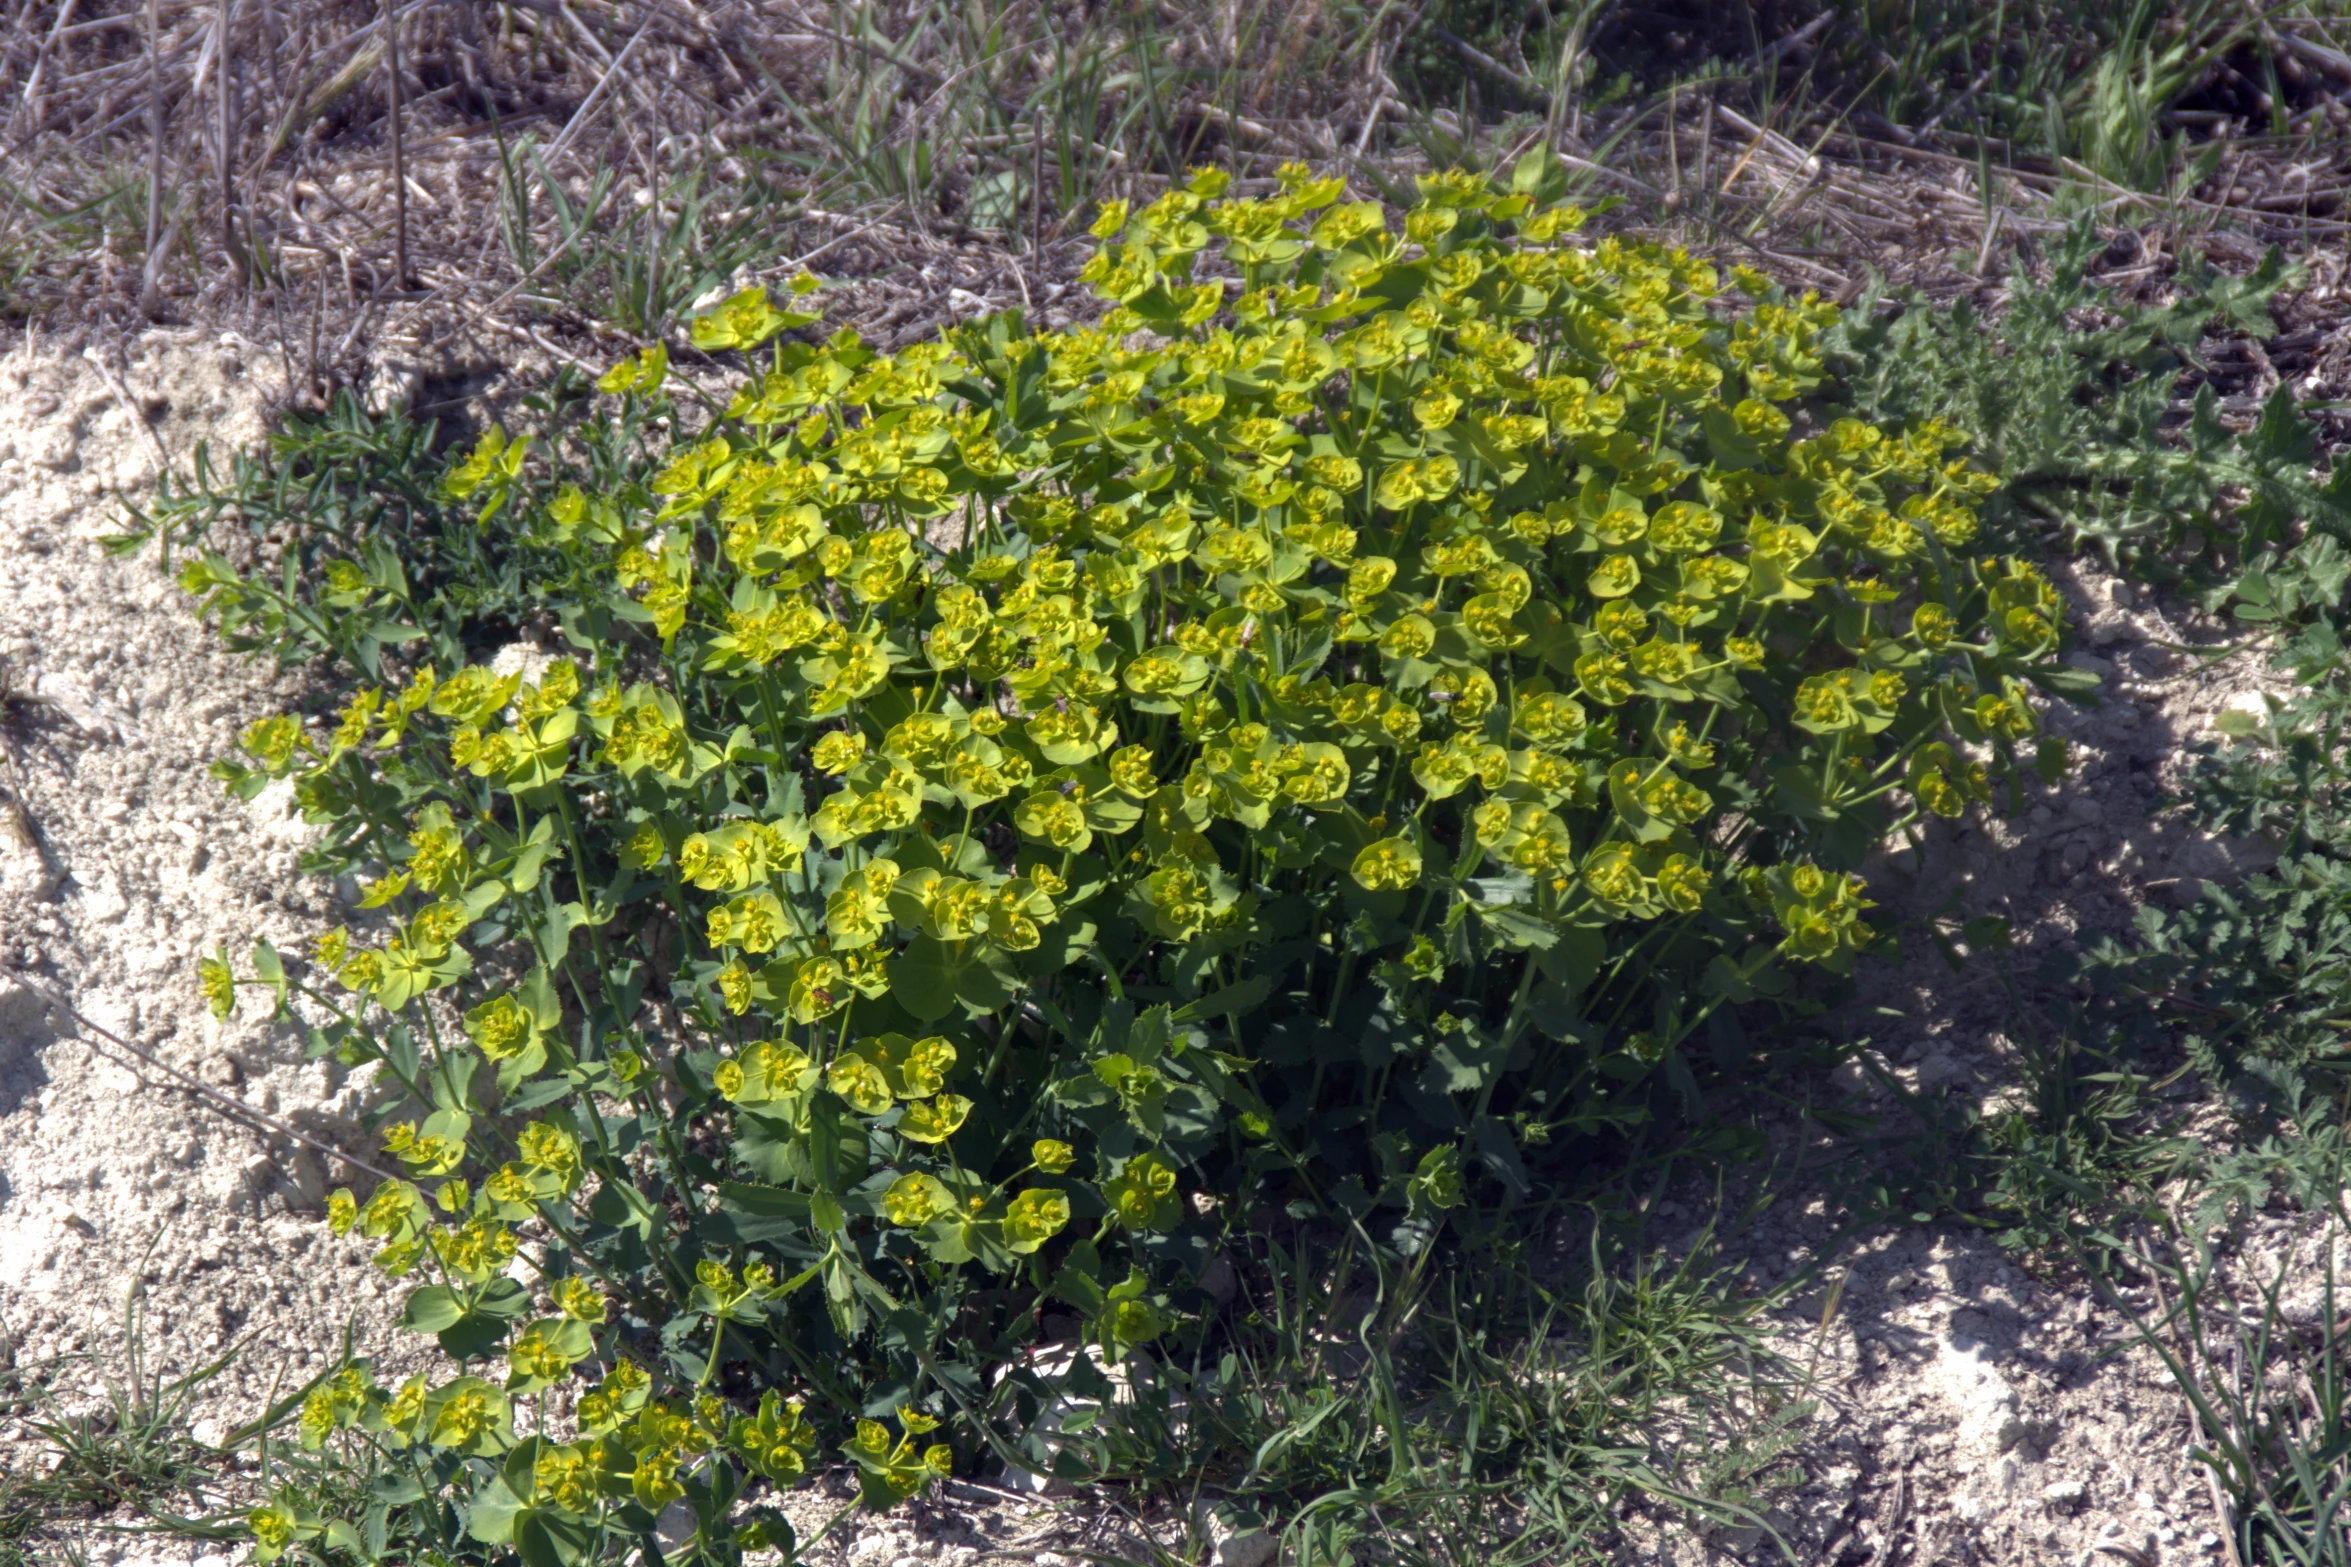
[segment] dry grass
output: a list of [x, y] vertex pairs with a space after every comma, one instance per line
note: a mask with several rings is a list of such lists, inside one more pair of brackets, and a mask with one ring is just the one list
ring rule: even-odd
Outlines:
[[[2141, 232], [2133, 264], [2159, 269], [2186, 248], [2245, 263], [2268, 241], [2339, 245], [2351, 172], [2338, 127], [2351, 61], [2309, 26], [2268, 35], [2303, 85], [2283, 131], [2086, 90], [2075, 116], [2189, 115], [2203, 141], [2160, 188], [2137, 188], [2080, 161], [1985, 138], [1964, 87], [1908, 131], [1875, 113], [1884, 75], [1834, 13], [1788, 8], [1771, 31], [1644, 32], [1653, 14], [1577, 0], [1474, 44], [1455, 29], [1483, 0], [1209, 0], [501, 0], [22, 0], [0, 37], [0, 312], [83, 328], [175, 319], [231, 323], [281, 346], [292, 381], [314, 398], [353, 376], [385, 341], [474, 336], [592, 366], [673, 329], [711, 291], [809, 268], [851, 282], [830, 315], [887, 344], [909, 341], [958, 316], [1018, 304], [1050, 319], [1083, 307], [1069, 287], [1092, 206], [1108, 194], [1146, 195], [1190, 165], [1213, 161], [1260, 180], [1290, 158], [1350, 169], [1364, 193], [1405, 196], [1412, 170], [1459, 161], [1495, 163], [1548, 139], [1590, 195], [1620, 199], [1609, 224], [1668, 236], [1845, 298], [1878, 271], [1944, 296], [1995, 285], [2015, 257], [2084, 211]], [[2235, 23], [2209, 37], [2205, 72], [2237, 74]], [[1454, 72], [1451, 103], [1436, 103], [1432, 57]]]
[[[844, 7], [775, 0], [543, 0], [392, 8], [340, 0], [56, 0], [19, 7], [0, 62], [0, 101], [11, 110], [0, 155], [0, 284], [15, 312], [83, 319], [270, 316], [323, 380], [358, 339], [428, 317], [528, 335], [661, 336], [710, 287], [808, 266], [878, 281], [853, 323], [888, 338], [928, 329], [943, 310], [1022, 302], [1065, 280], [1072, 227], [1104, 193], [1138, 190], [1196, 161], [1336, 160], [1351, 98], [1367, 131], [1381, 108], [1378, 29], [1343, 38], [1319, 1], [1166, 17], [1147, 7], [951, 4]], [[1356, 90], [1331, 87], [1333, 70], [1356, 72]]]

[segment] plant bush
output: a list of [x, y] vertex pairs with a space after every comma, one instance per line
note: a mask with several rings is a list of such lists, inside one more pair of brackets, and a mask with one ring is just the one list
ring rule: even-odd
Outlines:
[[[1987, 483], [1936, 424], [1892, 434], [1847, 418], [1799, 431], [1831, 309], [1740, 275], [1745, 311], [1687, 254], [1611, 238], [1579, 249], [1557, 168], [1537, 155], [1506, 180], [1436, 175], [1401, 222], [1297, 168], [1266, 198], [1227, 199], [1215, 173], [1096, 224], [1100, 323], [1042, 334], [1005, 315], [887, 357], [751, 290], [694, 323], [697, 347], [742, 368], [730, 402], [693, 432], [658, 348], [603, 378], [617, 429], [680, 432], [650, 484], [556, 485], [495, 430], [448, 477], [504, 560], [561, 590], [569, 653], [525, 674], [415, 660], [358, 689], [331, 724], [265, 720], [220, 774], [246, 796], [283, 777], [327, 838], [315, 866], [366, 868], [365, 915], [309, 955], [206, 968], [216, 1009], [256, 985], [309, 1019], [314, 1051], [386, 1066], [413, 1098], [383, 1140], [410, 1177], [332, 1199], [463, 1374], [384, 1387], [358, 1362], [318, 1385], [302, 1411], [303, 1441], [363, 1448], [388, 1468], [359, 1517], [316, 1518], [289, 1495], [252, 1517], [261, 1557], [331, 1545], [373, 1557], [402, 1529], [439, 1550], [571, 1563], [635, 1549], [667, 1507], [692, 1509], [691, 1557], [723, 1562], [790, 1533], [761, 1499], [836, 1448], [882, 1506], [961, 1466], [1070, 1467], [1055, 1399], [1108, 1396], [1103, 1367], [1173, 1380], [1215, 1327], [1199, 1280], [1222, 1232], [1263, 1217], [1331, 1215], [1388, 1255], [1422, 1259], [1448, 1219], [1471, 1245], [1557, 1161], [1698, 1093], [1697, 1073], [1745, 1060], [1740, 1010], [1788, 993], [1791, 964], [1841, 969], [1874, 942], [1854, 866], [1892, 827], [1990, 799], [2036, 729], [2027, 683], [2062, 679], [2059, 600], [2031, 565], [1965, 554]], [[308, 593], [197, 555], [184, 579], [221, 616], [287, 612]], [[380, 562], [325, 559], [323, 601], [360, 618], [389, 603]], [[1047, 1357], [1046, 1311], [1079, 1318], [1088, 1353]]]

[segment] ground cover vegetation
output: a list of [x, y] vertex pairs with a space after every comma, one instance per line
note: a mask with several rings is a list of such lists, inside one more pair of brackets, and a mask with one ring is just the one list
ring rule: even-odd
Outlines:
[[[1894, 1136], [1855, 1124], [1885, 1213], [1968, 1216], [2097, 1276], [2203, 1287], [2197, 1243], [2142, 1255], [2112, 1229], [2171, 1222], [2169, 1178], [2195, 1174], [2217, 1215], [2320, 1194], [2342, 1104], [2327, 1050], [2335, 999], [2334, 610], [2340, 495], [2312, 470], [2331, 414], [2229, 406], [2200, 338], [2263, 327], [2283, 265], [2179, 277], [2143, 307], [2078, 212], [2305, 241], [2337, 231], [2321, 138], [2339, 115], [2321, 12], [1872, 9], [1863, 17], [1431, 7], [1411, 16], [1253, 12], [1230, 27], [1141, 11], [805, 18], [779, 55], [746, 13], [515, 10], [485, 34], [162, 7], [163, 34], [120, 21], [25, 34], [8, 255], [14, 309], [265, 310], [322, 401], [338, 355], [409, 279], [583, 361], [525, 413], [535, 439], [442, 451], [430, 427], [335, 398], [263, 458], [197, 474], [154, 510], [228, 636], [379, 694], [357, 729], [279, 727], [240, 766], [304, 773], [398, 937], [216, 974], [334, 1003], [317, 1046], [392, 1060], [418, 1087], [394, 1181], [350, 1205], [420, 1283], [411, 1323], [476, 1356], [456, 1385], [379, 1387], [359, 1365], [308, 1391], [307, 1450], [271, 1439], [263, 1551], [568, 1559], [622, 1543], [683, 1498], [712, 1554], [783, 1534], [775, 1513], [721, 1514], [829, 1458], [886, 1501], [945, 1463], [1246, 1492], [1310, 1560], [1603, 1558], [1628, 1498], [1747, 1522], [1809, 1406], [1724, 1276], [1643, 1271], [1628, 1186], [1745, 1151], [1725, 1072], [1835, 1059], [1799, 1018], [1867, 930], [1842, 873], [1937, 786], [1985, 794], [1983, 712], [1947, 698], [1961, 670], [2020, 732], [2062, 633], [2025, 559], [2087, 545], [2278, 634], [2318, 692], [2213, 764], [2187, 809], [2291, 837], [2281, 868], [2084, 960], [2082, 1009], [2028, 1049], [2032, 1101], [1993, 1118], [1924, 1100]], [[2203, 1328], [2179, 1375], [2199, 1390], [2248, 1561], [2340, 1559], [2325, 1401], [2266, 1414], [2207, 1367], [2333, 1365], [2277, 1332], [2215, 1357]], [[949, 312], [904, 287], [789, 296], [801, 256], [854, 263], [875, 228], [933, 258], [978, 245], [1034, 280], [1075, 280], [1085, 224], [1122, 189], [1144, 210], [1092, 266], [1111, 325], [1031, 340], [1014, 322], [926, 341]], [[1562, 180], [1712, 249], [1845, 295], [1892, 237], [1911, 291], [1826, 308], [1623, 239], [1524, 230]], [[2183, 1022], [2243, 1131], [2209, 1159], [2153, 1098]], [[500, 1238], [529, 1210], [560, 1223], [551, 1289], [508, 1287]], [[1201, 255], [1223, 248], [1249, 311], [1185, 319]], [[418, 200], [467, 146], [488, 147], [491, 202]], [[477, 666], [524, 631], [569, 654], [506, 689]], [[1851, 494], [1917, 535], [1906, 553], [1811, 509]], [[1314, 208], [1280, 159], [1345, 160], [1358, 186]], [[1543, 1240], [1585, 1203], [1601, 1214], [1566, 1289]], [[1883, 198], [1904, 170], [1958, 168], [1925, 220]], [[532, 1431], [552, 1387], [592, 1388], [571, 1444]], [[1790, 571], [1747, 529], [1752, 487], [1797, 530]], [[2008, 299], [1982, 318], [1943, 305], [2006, 253]], [[1204, 156], [1233, 164], [1258, 207], [1179, 187]], [[1383, 311], [1406, 318], [1391, 375], [1352, 358]], [[1653, 531], [1676, 502], [1725, 521], [1692, 549]], [[746, 274], [770, 287], [686, 330], [693, 301]], [[1431, 202], [1412, 172], [1465, 161], [1493, 172]], [[1892, 701], [1805, 681], [1843, 668], [1899, 677]], [[1567, 156], [1512, 188], [1510, 153], [1538, 132]], [[1935, 601], [1966, 619], [1932, 649], [1911, 612]], [[1278, 235], [1212, 216], [1295, 205]], [[1666, 352], [1628, 368], [1619, 334], [1656, 330]], [[160, 1390], [113, 1428], [172, 1429]], [[1199, 1270], [1222, 1257], [1244, 1290], [1222, 1305]]]
[[[2024, 681], [2064, 676], [2055, 590], [2022, 561], [1966, 554], [1988, 477], [1951, 455], [1956, 433], [1836, 422], [1799, 439], [1781, 408], [1817, 384], [1823, 307], [1746, 276], [1747, 313], [1709, 314], [1719, 280], [1687, 255], [1608, 240], [1580, 248], [1555, 161], [1531, 154], [1508, 182], [1434, 174], [1401, 226], [1298, 167], [1271, 198], [1228, 200], [1210, 173], [1138, 212], [1106, 210], [1088, 277], [1115, 307], [1098, 326], [1032, 338], [1013, 317], [895, 355], [777, 337], [812, 320], [749, 291], [698, 319], [695, 340], [753, 367], [708, 427], [674, 425], [658, 348], [606, 375], [624, 448], [657, 421], [681, 432], [649, 484], [602, 492], [532, 472], [525, 447], [494, 430], [448, 475], [572, 649], [533, 679], [420, 661], [354, 692], [320, 741], [292, 715], [258, 724], [222, 776], [247, 795], [283, 776], [389, 924], [208, 972], [224, 1014], [250, 984], [318, 1005], [313, 1049], [388, 1065], [427, 1114], [386, 1130], [410, 1177], [332, 1206], [414, 1290], [408, 1324], [501, 1371], [381, 1389], [359, 1365], [310, 1396], [305, 1440], [363, 1443], [410, 1470], [416, 1518], [536, 1557], [594, 1558], [688, 1499], [704, 1552], [732, 1555], [743, 1489], [797, 1479], [820, 1438], [857, 1463], [876, 1504], [977, 1459], [1084, 1476], [1047, 1417], [1144, 1351], [1163, 1391], [1222, 1381], [1197, 1286], [1224, 1235], [1295, 1206], [1341, 1217], [1386, 1266], [1416, 1272], [1451, 1209], [1457, 1245], [1492, 1247], [1508, 1209], [1749, 1054], [1734, 1007], [1785, 991], [1787, 962], [1843, 967], [1872, 940], [1854, 864], [1894, 824], [1990, 799], [2035, 731]], [[181, 583], [242, 634], [326, 637], [356, 671], [416, 638], [395, 556], [381, 548], [322, 559], [316, 603], [196, 554]], [[287, 1502], [254, 1515], [265, 1550], [316, 1534], [380, 1553], [389, 1521], [316, 1520]], [[1034, 1370], [1048, 1308], [1075, 1313], [1091, 1349], [1055, 1378]], [[515, 1408], [595, 1367], [571, 1442]], [[546, 1307], [504, 1273], [530, 1220], [547, 1226]], [[446, 1037], [427, 997], [456, 993], [465, 1037]]]

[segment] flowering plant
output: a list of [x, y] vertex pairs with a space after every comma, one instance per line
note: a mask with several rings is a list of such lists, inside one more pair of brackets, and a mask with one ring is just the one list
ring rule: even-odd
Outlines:
[[[1898, 432], [1807, 416], [1828, 307], [1736, 273], [1741, 312], [1703, 261], [1614, 237], [1586, 246], [1541, 154], [1506, 179], [1436, 174], [1401, 221], [1298, 167], [1252, 198], [1205, 171], [1138, 211], [1111, 204], [1085, 277], [1111, 305], [1096, 325], [1038, 334], [1006, 314], [887, 356], [754, 288], [697, 321], [695, 343], [745, 367], [732, 399], [640, 488], [536, 487], [526, 443], [493, 432], [446, 481], [482, 518], [597, 587], [563, 616], [571, 652], [526, 673], [419, 665], [353, 695], [330, 733], [270, 719], [221, 772], [242, 791], [284, 775], [345, 862], [370, 864], [363, 926], [327, 937], [306, 970], [209, 971], [220, 1007], [254, 983], [320, 1008], [319, 1049], [386, 1063], [414, 1100], [384, 1142], [408, 1176], [331, 1205], [413, 1289], [405, 1316], [469, 1369], [387, 1390], [353, 1366], [311, 1394], [304, 1440], [372, 1442], [414, 1472], [399, 1498], [529, 1562], [602, 1559], [683, 1503], [709, 1560], [789, 1533], [746, 1498], [793, 1482], [830, 1439], [883, 1506], [960, 1464], [1055, 1465], [1051, 1379], [1021, 1359], [1049, 1302], [1112, 1361], [1206, 1330], [1195, 1280], [1220, 1227], [1276, 1201], [1308, 1199], [1417, 1254], [1453, 1208], [1524, 1198], [1543, 1146], [1637, 1120], [1739, 1044], [1738, 1009], [1785, 990], [1790, 963], [1842, 969], [1874, 942], [1854, 865], [1893, 828], [1989, 799], [2036, 727], [2026, 683], [2051, 674], [2064, 630], [2054, 589], [2025, 563], [1966, 555], [1985, 484], [1941, 426]], [[599, 383], [627, 420], [678, 414], [658, 347]], [[339, 1529], [272, 1505], [264, 1549]], [[201, 563], [189, 585], [233, 608], [237, 583]]]

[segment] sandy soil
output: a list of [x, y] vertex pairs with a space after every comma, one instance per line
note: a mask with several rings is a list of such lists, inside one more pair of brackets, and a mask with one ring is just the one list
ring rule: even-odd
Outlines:
[[146, 493], [165, 451], [185, 462], [201, 439], [222, 455], [258, 439], [275, 368], [257, 347], [232, 337], [191, 333], [122, 344], [27, 342], [0, 367], [0, 645], [19, 695], [8, 717], [32, 842], [15, 839], [0, 860], [0, 1324], [20, 1370], [64, 1357], [62, 1414], [99, 1408], [105, 1377], [123, 1375], [125, 1301], [144, 1290], [147, 1346], [161, 1364], [186, 1367], [251, 1340], [203, 1401], [212, 1435], [321, 1362], [354, 1309], [363, 1342], [386, 1341], [385, 1289], [313, 1217], [330, 1179], [314, 1156], [243, 1129], [52, 1011], [11, 969], [50, 981], [92, 1020], [205, 1083], [294, 1124], [333, 1132], [362, 1106], [369, 1084], [327, 1063], [305, 1063], [297, 1037], [246, 1018], [215, 1023], [196, 992], [197, 959], [225, 942], [295, 941], [322, 923], [332, 888], [293, 874], [304, 828], [284, 816], [283, 794], [240, 805], [205, 773], [242, 725], [279, 709], [295, 694], [288, 677], [223, 653], [152, 559], [110, 559], [98, 540], [122, 525], [115, 493]]

